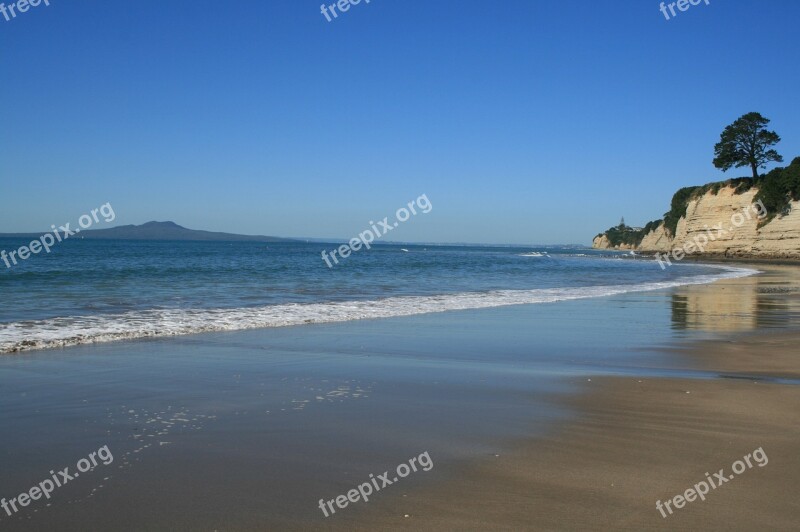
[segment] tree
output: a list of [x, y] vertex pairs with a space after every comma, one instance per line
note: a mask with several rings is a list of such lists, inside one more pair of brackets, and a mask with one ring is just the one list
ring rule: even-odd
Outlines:
[[752, 169], [754, 181], [758, 179], [758, 167], [765, 168], [768, 162], [782, 162], [783, 158], [775, 150], [770, 148], [780, 142], [780, 137], [773, 131], [768, 131], [766, 127], [770, 121], [759, 113], [753, 112], [746, 114], [739, 118], [732, 124], [726, 127], [721, 135], [720, 142], [715, 145], [715, 157], [713, 161], [714, 166], [723, 170], [724, 172], [734, 167], [738, 168], [748, 166]]

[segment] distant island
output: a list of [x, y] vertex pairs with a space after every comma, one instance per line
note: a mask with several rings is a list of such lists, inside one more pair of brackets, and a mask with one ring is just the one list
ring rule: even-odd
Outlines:
[[[171, 221], [160, 222], [152, 221], [139, 225], [126, 225], [103, 229], [89, 229], [81, 231], [77, 238], [90, 239], [117, 240], [161, 240], [184, 241], [238, 241], [261, 242], [290, 242], [296, 240], [271, 236], [255, 235], [245, 235], [189, 229], [181, 226]], [[37, 238], [39, 234], [33, 233], [0, 233], [0, 237]]]

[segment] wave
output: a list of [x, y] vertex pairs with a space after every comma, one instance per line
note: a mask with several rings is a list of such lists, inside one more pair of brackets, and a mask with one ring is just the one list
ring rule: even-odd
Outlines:
[[758, 273], [756, 270], [723, 266], [720, 273], [677, 278], [669, 281], [623, 285], [473, 292], [426, 296], [398, 296], [372, 300], [337, 302], [279, 304], [259, 307], [218, 309], [157, 309], [113, 314], [65, 317], [0, 324], [0, 353], [8, 353], [132, 339], [165, 337], [217, 331], [230, 331], [396, 317], [460, 310], [480, 309], [512, 305], [535, 304], [609, 296], [632, 292], [652, 291], [686, 285], [705, 284], [719, 280], [749, 276]]

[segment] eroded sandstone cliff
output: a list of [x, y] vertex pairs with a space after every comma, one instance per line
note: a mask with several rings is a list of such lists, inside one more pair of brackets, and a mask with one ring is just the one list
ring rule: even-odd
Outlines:
[[[753, 200], [758, 192], [756, 187], [737, 195], [733, 186], [721, 188], [716, 194], [712, 191], [689, 201], [685, 216], [680, 219], [674, 236], [670, 235], [663, 223], [645, 235], [640, 244], [633, 249], [645, 252], [667, 252], [677, 248], [686, 249], [691, 253], [701, 253], [733, 257], [800, 258], [800, 202], [791, 202], [788, 214], [776, 216], [765, 225], [760, 217], [764, 210]], [[612, 246], [606, 235], [600, 235], [593, 240], [593, 247], [600, 249], [632, 249], [629, 245]]]

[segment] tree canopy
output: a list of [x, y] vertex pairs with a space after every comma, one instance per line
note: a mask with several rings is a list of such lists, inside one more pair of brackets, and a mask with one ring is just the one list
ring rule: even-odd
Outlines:
[[752, 112], [744, 115], [726, 127], [721, 135], [720, 142], [715, 145], [715, 157], [713, 161], [714, 166], [726, 171], [734, 167], [738, 168], [748, 166], [752, 169], [754, 181], [758, 179], [758, 169], [766, 167], [767, 162], [782, 162], [783, 158], [772, 147], [781, 141], [780, 137], [773, 131], [769, 131], [765, 128], [771, 121], [756, 112]]

